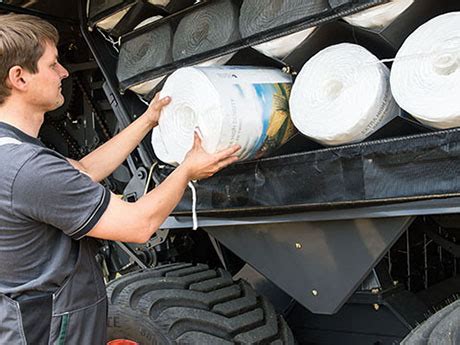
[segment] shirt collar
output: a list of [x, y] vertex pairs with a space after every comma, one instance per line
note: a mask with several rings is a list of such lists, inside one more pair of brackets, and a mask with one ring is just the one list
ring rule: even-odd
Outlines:
[[0, 136], [11, 136], [11, 134], [14, 134], [14, 137], [19, 140], [23, 142], [25, 142], [37, 145], [43, 146], [43, 145], [40, 140], [25, 133], [19, 129], [9, 124], [0, 121]]

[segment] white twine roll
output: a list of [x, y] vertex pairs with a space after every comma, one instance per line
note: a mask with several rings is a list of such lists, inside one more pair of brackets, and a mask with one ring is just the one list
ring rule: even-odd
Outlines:
[[[155, 78], [136, 85], [129, 88], [130, 90], [135, 92], [141, 95], [147, 95], [164, 79], [164, 75], [159, 77]], [[233, 57], [234, 53], [230, 53], [220, 57], [215, 58], [199, 63], [198, 66], [211, 66], [222, 65], [229, 61]], [[135, 30], [136, 29], [146, 25], [163, 18], [162, 16], [155, 16], [145, 20], [136, 26]], [[156, 1], [158, 5], [162, 5], [166, 6], [170, 1], [163, 1], [159, 0], [161, 1]], [[151, 68], [155, 67], [154, 63]]]
[[[395, 99], [402, 108], [423, 123], [433, 127], [442, 129], [460, 126], [460, 12], [453, 12], [438, 16], [419, 27], [408, 37], [398, 52], [392, 67], [391, 78], [391, 86]], [[416, 56], [416, 60], [408, 57]]]
[[283, 59], [293, 51], [306, 39], [315, 31], [316, 27], [312, 27], [298, 32], [262, 43], [255, 46], [253, 48], [265, 55], [276, 58]]
[[384, 4], [378, 5], [352, 15], [344, 17], [343, 19], [350, 24], [354, 26], [362, 27], [372, 29], [382, 29], [390, 24], [400, 15], [406, 10], [413, 4], [414, 0], [392, 0], [389, 2]]
[[211, 154], [236, 144], [242, 145], [238, 154], [241, 159], [259, 157], [272, 151], [285, 142], [294, 134], [295, 130], [289, 118], [288, 103], [291, 81], [289, 76], [276, 69], [259, 69], [239, 67], [188, 67], [177, 70], [169, 77], [161, 92], [160, 97], [171, 96], [172, 102], [162, 110], [158, 126], [153, 131], [152, 144], [158, 159], [171, 164], [181, 163], [193, 144], [194, 131], [198, 127], [204, 149]]
[[[301, 0], [244, 0], [241, 7], [239, 25], [242, 36], [247, 37], [311, 16], [316, 15], [329, 9], [328, 1], [324, 0], [311, 0], [307, 1]], [[254, 46], [253, 48], [268, 56], [282, 59], [290, 53], [315, 30], [313, 28], [310, 28]]]
[[206, 6], [204, 6], [188, 14], [181, 19], [174, 35], [174, 40], [172, 50], [173, 59], [178, 60], [215, 49], [234, 42], [240, 38], [238, 27], [238, 8], [236, 4], [229, 0], [211, 2]]
[[[159, 77], [132, 87], [129, 89], [141, 95], [146, 95], [152, 91], [164, 78], [164, 76]], [[230, 53], [223, 56], [211, 59], [200, 63], [195, 66], [218, 66], [223, 65], [229, 61], [233, 57], [234, 53]]]
[[291, 118], [298, 130], [308, 137], [326, 145], [337, 145], [361, 141], [399, 114], [400, 110], [391, 95], [389, 83], [389, 70], [372, 54], [364, 48], [355, 44], [343, 43], [326, 48], [311, 58], [303, 67], [295, 81], [290, 100]]
[[[117, 67], [117, 76], [120, 81], [126, 80], [135, 76], [140, 73], [148, 71], [154, 68], [162, 66], [172, 62], [171, 50], [172, 42], [172, 30], [168, 22], [154, 28], [150, 31], [142, 34], [122, 44], [120, 51]], [[130, 87], [130, 89], [140, 94], [144, 95], [151, 91], [163, 78], [159, 77]], [[164, 18], [161, 16], [153, 16], [138, 24], [135, 29], [139, 28]]]
[[[134, 86], [130, 87], [129, 89], [141, 95], [146, 95], [163, 80], [164, 77], [162, 76]], [[135, 30], [140, 28], [144, 26], [159, 20], [163, 18], [163, 16], [157, 15], [146, 19], [137, 25], [134, 29]], [[169, 4], [169, 1], [163, 1], [164, 2], [168, 2]], [[162, 4], [162, 1], [158, 1], [161, 2]]]

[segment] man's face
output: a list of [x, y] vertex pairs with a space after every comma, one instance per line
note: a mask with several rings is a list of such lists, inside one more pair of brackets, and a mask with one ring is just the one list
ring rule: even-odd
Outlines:
[[42, 56], [37, 62], [38, 72], [30, 75], [30, 80], [28, 96], [29, 102], [37, 106], [41, 111], [46, 112], [51, 111], [61, 106], [64, 102], [64, 98], [61, 92], [62, 90], [61, 81], [69, 76], [68, 72], [58, 61], [58, 53], [56, 47], [50, 43], [46, 43], [45, 50]]

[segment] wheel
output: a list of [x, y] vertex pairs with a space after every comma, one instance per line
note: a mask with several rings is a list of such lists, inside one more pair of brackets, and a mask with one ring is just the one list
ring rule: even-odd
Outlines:
[[256, 295], [253, 289], [245, 281], [234, 282], [230, 274], [222, 269], [212, 270], [205, 265], [181, 264], [173, 264], [154, 269], [145, 270], [128, 274], [108, 284], [109, 313], [108, 332], [109, 340], [120, 339], [128, 339], [143, 344], [265, 344], [294, 344], [295, 342], [291, 331], [282, 317], [277, 316], [271, 304], [264, 298]]
[[403, 345], [429, 345], [433, 344], [446, 345], [455, 345], [460, 344], [460, 300], [458, 300], [434, 314], [419, 326], [412, 331], [401, 343]]

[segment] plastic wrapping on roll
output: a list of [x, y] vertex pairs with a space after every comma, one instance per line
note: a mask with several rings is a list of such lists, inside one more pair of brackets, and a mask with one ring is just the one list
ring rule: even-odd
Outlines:
[[392, 91], [396, 100], [401, 107], [421, 122], [435, 128], [448, 128], [460, 126], [460, 104], [459, 100], [460, 90], [460, 12], [453, 12], [436, 17], [427, 22], [414, 31], [406, 40], [398, 52], [392, 67], [391, 78]]
[[125, 8], [106, 18], [100, 21], [96, 24], [96, 26], [106, 31], [109, 31], [113, 29], [128, 12], [130, 8]]
[[[391, 0], [390, 2], [375, 6], [352, 15], [342, 18], [351, 25], [371, 29], [382, 29], [390, 24], [414, 3], [414, 0]], [[330, 0], [331, 6], [333, 6], [334, 1]]]
[[[172, 62], [171, 52], [172, 32], [170, 25], [167, 23], [154, 28], [150, 31], [140, 35], [122, 44], [120, 51], [117, 68], [117, 76], [120, 81], [129, 79], [141, 73]], [[145, 94], [149, 92], [161, 79], [159, 80], [150, 80], [148, 84], [137, 85], [131, 88], [138, 93]], [[154, 16], [140, 23], [136, 28], [146, 25], [162, 18], [161, 16]]]
[[233, 42], [240, 38], [238, 27], [238, 7], [230, 0], [216, 1], [208, 4], [200, 8], [185, 16], [180, 22], [174, 35], [173, 52], [173, 59], [177, 60], [215, 49]]
[[164, 76], [161, 76], [141, 83], [133, 86], [128, 89], [132, 91], [143, 96], [144, 96], [150, 93], [164, 78]]
[[[329, 8], [327, 1], [323, 0], [313, 0], [309, 1], [297, 0], [256, 0], [245, 0], [242, 5], [240, 13], [240, 30], [243, 37], [251, 36], [264, 31], [321, 13]], [[315, 30], [312, 28], [304, 30], [254, 46], [253, 48], [270, 57], [283, 58], [290, 53]]]
[[202, 143], [205, 150], [212, 153], [237, 144], [242, 146], [238, 154], [241, 159], [257, 158], [269, 154], [289, 139], [296, 132], [289, 117], [288, 101], [291, 85], [291, 77], [275, 69], [259, 69], [240, 67], [188, 67], [177, 70], [167, 80], [161, 92], [161, 97], [171, 96], [172, 102], [163, 109], [158, 126], [153, 130], [152, 143], [155, 153], [160, 160], [172, 164], [181, 163], [192, 146], [194, 132], [197, 127], [202, 137]]
[[[164, 76], [161, 76], [134, 86], [130, 87], [129, 89], [141, 95], [146, 95], [152, 91], [164, 78]], [[197, 65], [201, 66], [205, 66], [222, 65], [229, 61], [234, 54], [232, 53], [226, 55], [208, 60]], [[154, 21], [163, 18], [160, 16], [155, 16], [144, 21], [139, 24], [136, 29], [143, 26], [148, 24]]]
[[165, 7], [172, 1], [170, 0], [148, 0], [149, 3], [153, 5]]
[[271, 40], [267, 42], [262, 43], [255, 46], [253, 48], [265, 55], [276, 58], [283, 59], [293, 51], [306, 39], [314, 32], [316, 28], [312, 27], [292, 34]]
[[291, 117], [294, 124], [301, 133], [325, 145], [337, 145], [362, 141], [393, 118], [401, 113], [391, 94], [389, 82], [389, 70], [372, 54], [364, 48], [355, 44], [343, 43], [326, 48], [311, 58], [303, 67], [295, 81], [290, 100]]
[[353, 0], [330, 0], [328, 1], [331, 7], [332, 8], [334, 9], [343, 5], [350, 4], [354, 3], [353, 2]]
[[169, 13], [174, 13], [193, 5], [195, 2], [195, 0], [146, 0], [151, 4], [160, 7], [167, 11]]
[[90, 0], [88, 3], [87, 13], [89, 18], [93, 18], [112, 8], [114, 8], [122, 5], [124, 1], [122, 0]]

